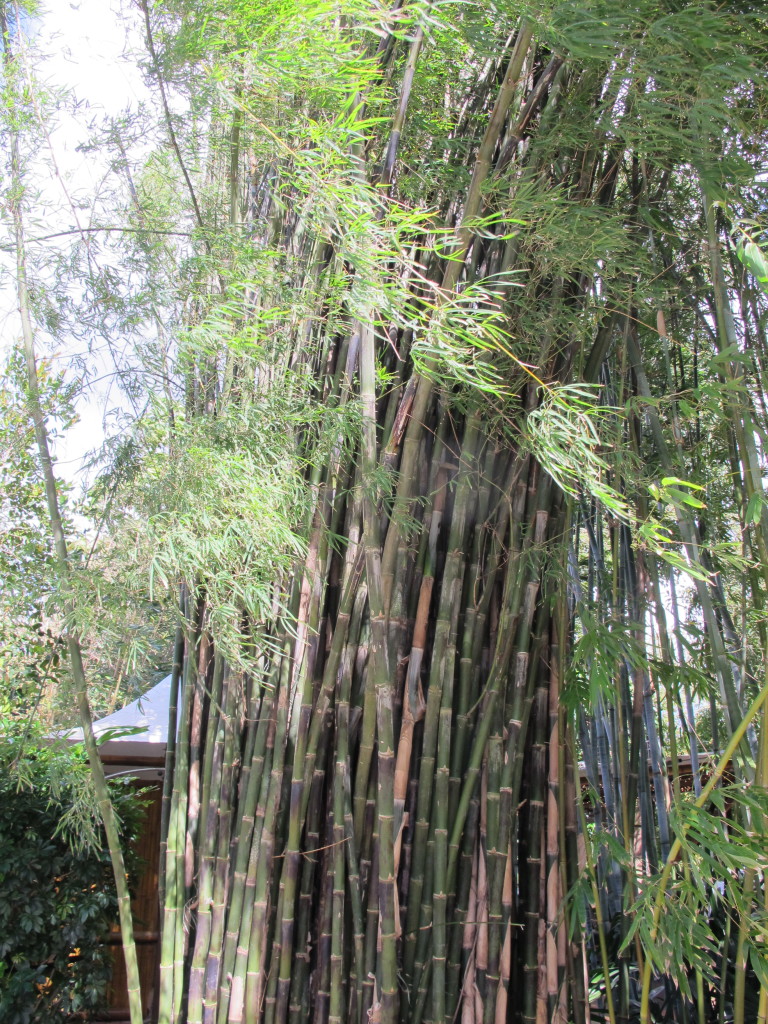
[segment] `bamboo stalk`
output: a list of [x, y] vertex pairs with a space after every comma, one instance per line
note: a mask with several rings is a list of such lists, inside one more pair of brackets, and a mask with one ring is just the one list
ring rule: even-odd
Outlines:
[[[328, 817], [323, 794], [324, 770], [324, 756], [313, 774], [306, 818], [301, 863], [301, 878], [295, 915], [293, 969], [287, 983], [279, 976], [277, 994], [279, 1010], [283, 1000], [287, 1000], [288, 1021], [292, 1024], [301, 1018], [303, 1003], [308, 1000], [310, 947], [317, 946], [318, 969], [315, 973], [316, 1018], [327, 1019], [329, 994], [329, 961], [331, 945], [332, 877], [327, 867], [328, 842], [321, 841], [322, 821]], [[317, 898], [315, 889], [320, 892], [320, 905], [316, 921], [312, 920], [312, 910]]]
[[542, 827], [544, 823], [546, 764], [546, 736], [548, 693], [548, 675], [545, 662], [540, 653], [532, 715], [534, 728], [527, 779], [528, 787], [527, 856], [524, 917], [525, 927], [522, 1012], [521, 1017], [523, 1021], [536, 1021], [538, 1017], [537, 1003], [539, 994], [539, 926], [542, 861]]
[[212, 896], [210, 938], [206, 967], [203, 1009], [203, 1024], [215, 1024], [221, 980], [221, 972], [227, 903], [231, 896], [230, 873], [231, 849], [234, 816], [237, 808], [235, 801], [238, 751], [237, 739], [239, 722], [237, 710], [242, 700], [241, 677], [240, 673], [231, 673], [225, 668], [224, 688], [226, 695], [221, 775], [219, 791], [222, 796], [218, 808], [218, 830], [214, 868], [214, 884]]
[[[347, 884], [345, 868], [345, 845], [349, 840], [346, 830], [346, 794], [348, 786], [349, 730], [349, 704], [351, 689], [351, 665], [347, 662], [345, 674], [340, 673], [338, 700], [336, 706], [336, 750], [333, 780], [333, 824], [332, 828], [333, 860], [332, 931], [330, 958], [330, 979], [329, 1024], [342, 1024], [344, 1012], [344, 939], [345, 901]], [[362, 969], [361, 952], [358, 945], [356, 949], [358, 978]], [[358, 928], [362, 924], [358, 916]]]
[[378, 750], [377, 767], [377, 808], [379, 837], [378, 872], [379, 909], [381, 924], [380, 991], [382, 1024], [395, 1024], [398, 1013], [398, 997], [395, 912], [396, 886], [394, 871], [394, 767], [393, 690], [390, 677], [387, 630], [381, 576], [381, 553], [375, 501], [369, 490], [378, 459], [376, 432], [374, 335], [371, 324], [361, 324], [360, 386], [363, 415], [363, 507], [365, 555], [372, 637], [368, 669], [376, 695], [376, 719]]
[[[252, 847], [258, 854], [254, 873], [253, 896], [253, 909], [249, 935], [245, 931], [247, 920], [244, 914], [235, 964], [234, 979], [238, 982], [237, 992], [233, 983], [228, 1020], [236, 1024], [249, 1017], [259, 1017], [266, 987], [266, 951], [269, 939], [268, 924], [272, 876], [272, 864], [276, 835], [285, 761], [288, 721], [290, 659], [286, 651], [282, 659], [278, 689], [275, 740], [266, 811], [259, 843], [255, 831]], [[276, 985], [277, 973], [274, 969], [272, 975]]]
[[[183, 628], [180, 623], [176, 629], [169, 701], [166, 746], [161, 803], [160, 846], [158, 866], [158, 902], [161, 915], [165, 902], [165, 886], [166, 856], [176, 751], [179, 688], [183, 665], [185, 637]], [[179, 612], [181, 616], [185, 615], [186, 600], [182, 589]]]
[[165, 1024], [175, 1024], [181, 1011], [181, 990], [183, 982], [183, 917], [186, 900], [184, 881], [184, 857], [187, 790], [186, 786], [189, 751], [189, 734], [194, 682], [194, 653], [197, 647], [198, 630], [202, 603], [198, 602], [193, 626], [187, 626], [187, 632], [192, 632], [192, 639], [187, 637], [180, 727], [177, 743], [168, 831], [166, 861], [166, 898], [163, 912], [160, 969], [159, 1019]]
[[[434, 842], [434, 872], [432, 910], [432, 988], [433, 996], [432, 1019], [439, 1023], [446, 1015], [445, 997], [447, 938], [447, 873], [448, 851], [450, 752], [453, 712], [453, 690], [460, 597], [463, 587], [466, 539], [474, 510], [474, 474], [479, 438], [479, 421], [473, 416], [466, 424], [449, 537], [433, 646], [426, 714], [427, 726], [430, 719], [430, 701], [438, 704], [438, 720], [436, 724], [436, 744], [434, 806], [432, 813]], [[426, 728], [421, 765], [430, 764], [430, 750]], [[427, 781], [422, 773], [419, 786], [431, 791], [431, 779]]]
[[[497, 570], [497, 553], [493, 548], [489, 553], [485, 551], [489, 529], [490, 484], [497, 464], [496, 454], [492, 446], [488, 445], [478, 487], [476, 520], [472, 540], [472, 551], [465, 577], [463, 604], [464, 609], [455, 718], [456, 722], [455, 736], [451, 752], [451, 768], [449, 817], [453, 816], [458, 800], [462, 773], [469, 741], [470, 721], [469, 710], [478, 697], [479, 665], [478, 638], [483, 638], [487, 605], [493, 592], [493, 583]], [[482, 570], [487, 566], [480, 561], [487, 554], [490, 576], [482, 583]], [[502, 521], [495, 526], [501, 532], [504, 525]]]
[[[548, 767], [546, 821], [546, 944], [547, 1019], [553, 1024], [566, 1024], [568, 1013], [566, 994], [566, 928], [565, 915], [561, 911], [565, 889], [562, 868], [564, 817], [563, 811], [565, 762], [564, 751], [564, 711], [561, 701], [561, 686], [567, 640], [568, 598], [563, 583], [566, 578], [568, 549], [564, 548], [561, 580], [556, 613], [553, 618], [550, 645], [550, 661], [548, 707]], [[566, 528], [563, 533], [568, 537], [571, 529]]]
[[[377, 951], [380, 928], [379, 895], [379, 847], [378, 823], [375, 814], [375, 800], [371, 800], [370, 804], [374, 813], [370, 815], [371, 857], [368, 873], [368, 883], [366, 887], [364, 955], [363, 986], [363, 999], [360, 1008], [359, 1021], [364, 1022], [380, 1012], [380, 999], [376, 973], [377, 961]], [[371, 796], [374, 792], [375, 778], [371, 778]]]
[[[299, 712], [291, 717], [295, 723], [291, 728], [294, 745], [289, 811], [289, 826], [280, 881], [282, 912], [280, 924], [280, 951], [275, 1014], [276, 1024], [283, 1024], [287, 1021], [291, 978], [293, 969], [295, 914], [301, 854], [301, 837], [309, 796], [305, 782], [305, 761], [307, 756], [311, 717], [314, 703], [312, 672], [316, 651], [316, 641], [313, 640], [301, 660], [301, 669], [298, 677], [297, 692], [300, 696]], [[320, 595], [316, 589], [311, 599], [307, 598], [309, 609], [307, 614], [312, 634], [316, 633], [320, 606]], [[318, 546], [323, 546], [328, 542], [318, 539]]]
[[236, 977], [235, 968], [240, 932], [249, 935], [253, 909], [253, 890], [255, 886], [255, 875], [268, 791], [271, 762], [274, 750], [276, 718], [276, 698], [265, 695], [261, 705], [247, 786], [241, 805], [240, 828], [233, 871], [233, 884], [227, 916], [222, 969], [222, 979], [217, 1017], [218, 1024], [225, 1024], [229, 1015], [230, 995], [236, 991], [235, 1002], [242, 1004], [242, 979]]
[[194, 946], [189, 975], [187, 1017], [189, 1024], [202, 1024], [205, 977], [211, 932], [211, 909], [213, 901], [215, 847], [218, 809], [222, 796], [222, 769], [225, 723], [221, 708], [225, 671], [224, 659], [220, 656], [215, 659], [212, 687], [209, 702], [201, 801], [203, 812], [201, 817], [197, 893], [198, 905]]
[[[457, 890], [455, 896], [455, 904], [451, 923], [453, 927], [449, 939], [449, 949], [447, 967], [446, 1003], [448, 1007], [464, 1006], [468, 983], [471, 991], [475, 992], [473, 971], [468, 961], [474, 954], [475, 933], [474, 929], [477, 919], [477, 873], [475, 851], [480, 815], [479, 797], [476, 793], [471, 800], [462, 839], [462, 849], [457, 868]], [[475, 887], [474, 904], [472, 890], [473, 878]]]
[[321, 876], [322, 880], [317, 918], [317, 941], [318, 963], [314, 978], [313, 992], [309, 993], [309, 988], [306, 984], [301, 995], [305, 1004], [303, 1018], [308, 1019], [310, 998], [314, 1003], [313, 1024], [327, 1024], [330, 1005], [332, 930], [333, 898], [333, 873], [329, 868], [332, 855], [330, 848], [326, 846], [320, 855], [325, 866]]
[[[606, 1003], [610, 1024], [616, 1024], [617, 1019], [611, 982], [610, 967], [606, 938], [606, 931], [602, 915], [602, 911], [598, 887], [598, 881], [597, 874], [593, 860], [582, 796], [577, 788], [577, 803], [582, 835], [584, 839], [584, 849], [587, 869], [590, 883], [597, 921], [597, 931], [601, 962], [606, 993]], [[575, 763], [573, 737], [571, 733], [567, 739], [569, 746], [572, 763]]]
[[[483, 186], [490, 172], [492, 159], [510, 106], [516, 93], [523, 66], [533, 35], [533, 27], [522, 19], [506, 72], [475, 160], [472, 177], [464, 205], [461, 223], [456, 232], [456, 245], [442, 276], [441, 290], [446, 295], [450, 295], [458, 282], [472, 237], [474, 222], [480, 212]], [[432, 383], [429, 377], [421, 376], [418, 381], [404, 439], [396, 500], [382, 555], [382, 578], [386, 581], [392, 576], [395, 556], [399, 545], [398, 516], [410, 512], [412, 482], [416, 479], [416, 469], [420, 439], [432, 393]]]

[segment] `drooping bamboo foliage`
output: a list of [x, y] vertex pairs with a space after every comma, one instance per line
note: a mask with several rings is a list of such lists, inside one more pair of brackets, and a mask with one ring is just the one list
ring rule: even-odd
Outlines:
[[[139, 425], [131, 507], [113, 521], [151, 566], [153, 585], [182, 586], [178, 736], [167, 760], [160, 1021], [301, 1024], [544, 1021], [671, 1019], [747, 1019], [748, 991], [765, 1019], [764, 935], [766, 734], [759, 721], [766, 551], [762, 480], [764, 283], [749, 218], [757, 216], [766, 28], [747, 2], [714, 9], [704, 3], [458, 5], [450, 24], [440, 7], [242, 3], [234, 5], [168, 3], [146, 11], [151, 61], [185, 204], [174, 215], [194, 221], [187, 303], [173, 328], [178, 379], [154, 396], [167, 438]], [[196, 127], [175, 126], [167, 90], [187, 75]], [[707, 753], [694, 714], [709, 697], [720, 710]], [[722, 752], [738, 792], [711, 783]], [[696, 804], [682, 791], [686, 756]], [[741, 842], [740, 862], [729, 854], [728, 836]]]

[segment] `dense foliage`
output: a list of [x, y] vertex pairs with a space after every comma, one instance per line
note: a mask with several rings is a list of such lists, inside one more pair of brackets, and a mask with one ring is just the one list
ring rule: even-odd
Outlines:
[[[68, 636], [121, 635], [125, 607], [150, 607], [176, 636], [174, 664], [183, 699], [171, 710], [161, 853], [162, 945], [159, 1018], [165, 1024], [376, 1024], [479, 1024], [651, 1020], [765, 1022], [768, 1017], [766, 842], [768, 815], [768, 508], [765, 501], [766, 381], [766, 19], [761, 4], [680, 0], [375, 4], [353, 0], [171, 0], [141, 7], [145, 70], [157, 105], [96, 129], [91, 146], [112, 156], [113, 186], [94, 198], [87, 231], [74, 205], [72, 241], [52, 275], [39, 242], [27, 247], [37, 294], [56, 296], [60, 331], [120, 338], [117, 372], [136, 414], [109, 448], [88, 505], [99, 531], [86, 565], [63, 558]], [[35, 104], [20, 90], [14, 100], [34, 128], [6, 127], [18, 150], [17, 182], [34, 169]], [[15, 252], [25, 252], [17, 204]]]
[[[37, 705], [46, 685], [61, 679], [62, 644], [45, 619], [44, 605], [55, 589], [51, 539], [40, 472], [32, 445], [32, 434], [19, 381], [20, 367], [18, 358], [11, 358], [0, 376], [0, 556], [0, 681], [0, 709], [4, 714], [29, 715]], [[71, 415], [71, 385], [52, 375], [47, 367], [41, 366], [46, 408], [59, 417], [62, 429], [66, 429]]]
[[[116, 919], [117, 907], [109, 858], [102, 849], [85, 763], [79, 753], [34, 747], [27, 737], [11, 742], [7, 720], [0, 753], [0, 1018], [8, 1024], [44, 1024], [76, 1018], [87, 1020], [104, 1005], [111, 972], [112, 953], [103, 940]], [[123, 819], [123, 837], [128, 847], [134, 840], [142, 818], [136, 796], [123, 785], [115, 785], [111, 793]]]

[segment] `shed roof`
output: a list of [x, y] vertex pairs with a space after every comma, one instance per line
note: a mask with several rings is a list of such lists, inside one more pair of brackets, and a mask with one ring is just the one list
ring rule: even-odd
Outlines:
[[[113, 760], [117, 758], [128, 761], [134, 758], [148, 759], [164, 757], [167, 742], [168, 718], [172, 676], [168, 676], [134, 701], [117, 711], [94, 722], [94, 729], [97, 739], [109, 730], [130, 729], [130, 734], [113, 736], [103, 742], [100, 748], [102, 758]], [[74, 742], [81, 741], [83, 737], [82, 728], [68, 731], [66, 738]]]

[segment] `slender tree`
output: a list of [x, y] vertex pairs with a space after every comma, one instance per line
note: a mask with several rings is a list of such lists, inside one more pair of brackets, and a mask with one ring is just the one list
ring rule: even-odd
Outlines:
[[[70, 567], [57, 485], [40, 391], [27, 271], [23, 209], [25, 185], [19, 145], [20, 124], [23, 120], [23, 103], [18, 55], [14, 51], [16, 41], [10, 28], [7, 8], [4, 3], [0, 9], [0, 29], [2, 36], [4, 82], [10, 106], [4, 130], [9, 144], [10, 188], [8, 202], [12, 219], [16, 261], [16, 285], [26, 371], [26, 394], [29, 417], [33, 423], [56, 559], [56, 568], [63, 597], [63, 612], [71, 620], [73, 616], [73, 599], [70, 592]], [[143, 1018], [139, 975], [127, 877], [117, 822], [95, 736], [79, 637], [68, 628], [66, 640], [70, 671], [95, 794], [104, 828], [114, 875], [126, 972], [131, 1024], [140, 1024]], [[19, 11], [16, 7], [12, 24], [16, 33], [19, 29]]]

